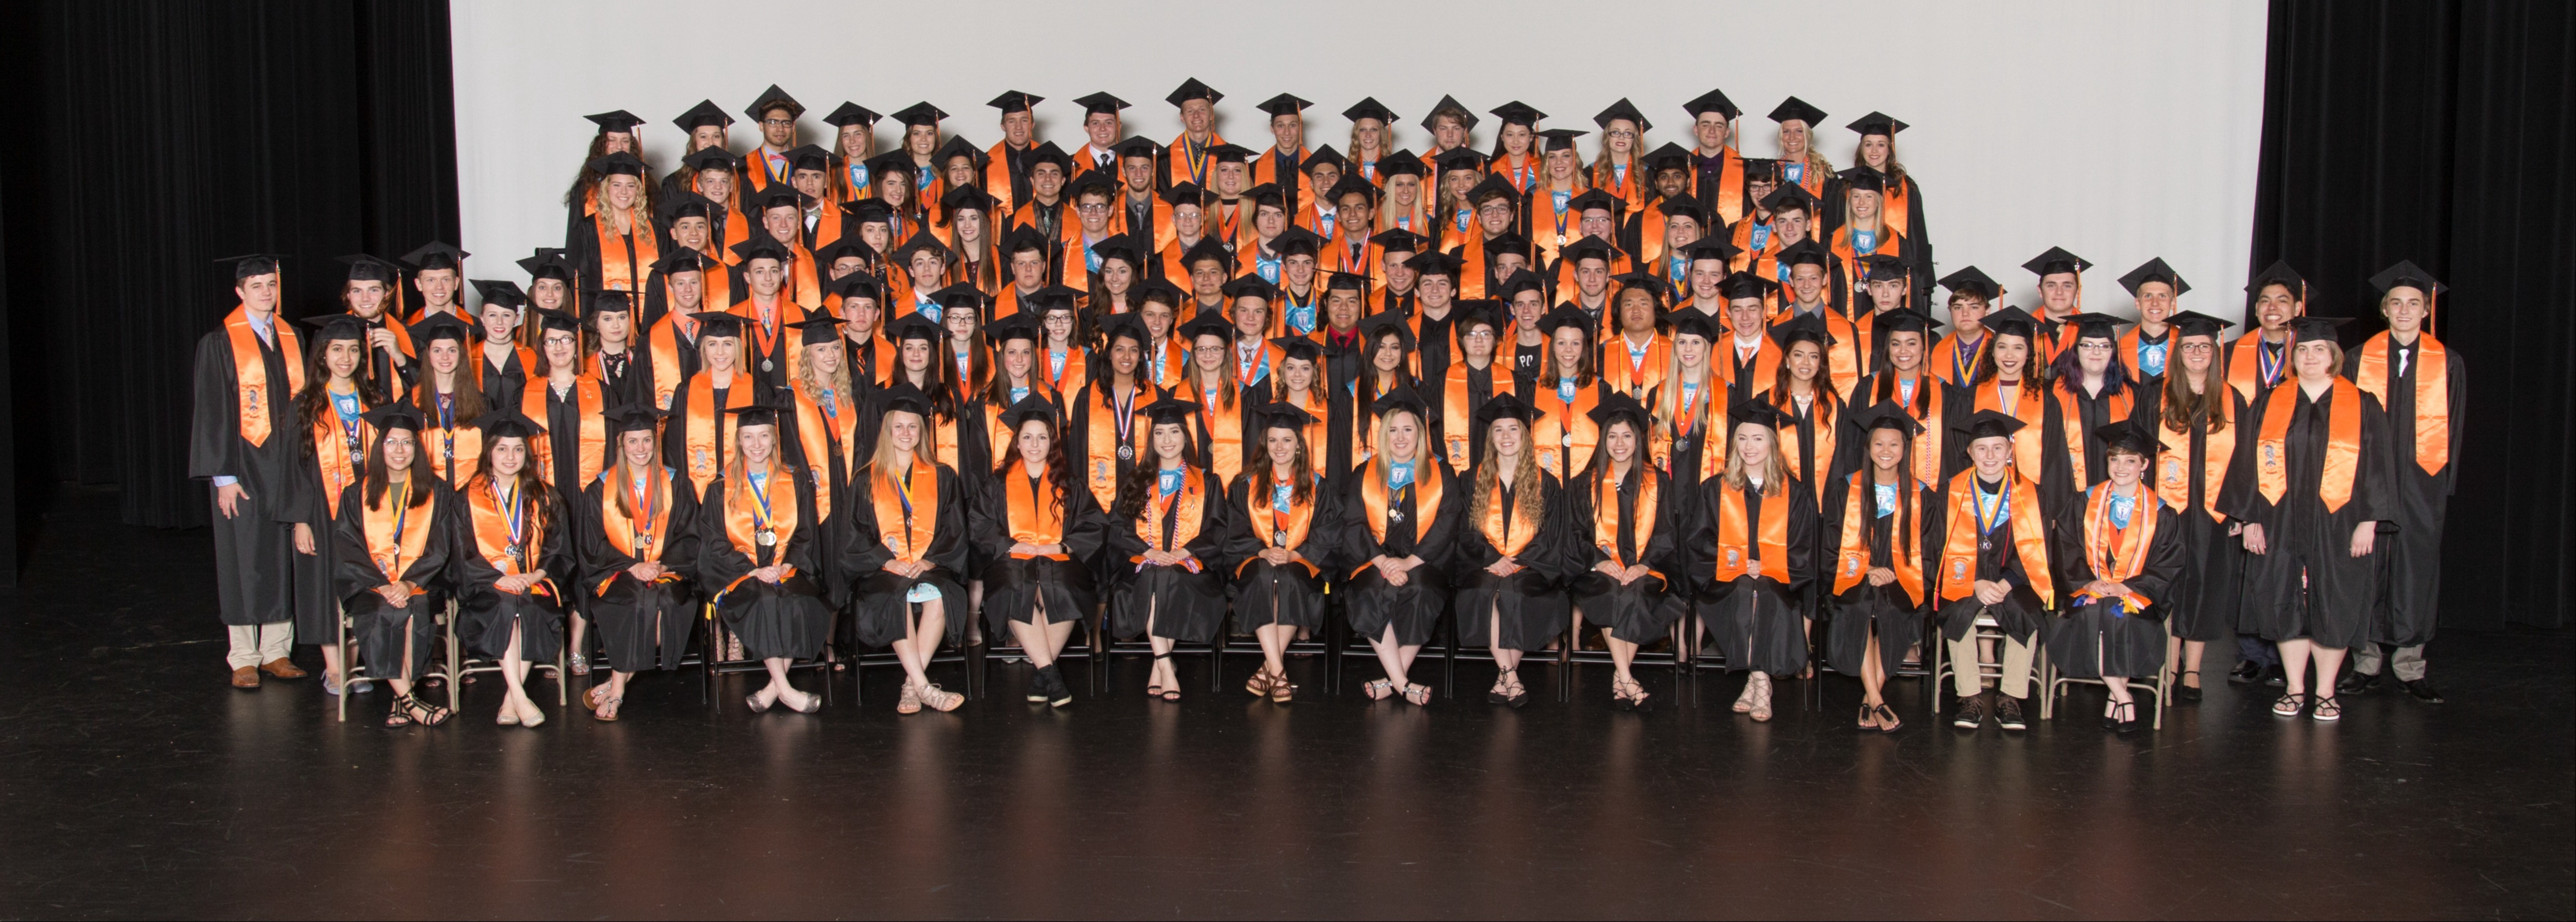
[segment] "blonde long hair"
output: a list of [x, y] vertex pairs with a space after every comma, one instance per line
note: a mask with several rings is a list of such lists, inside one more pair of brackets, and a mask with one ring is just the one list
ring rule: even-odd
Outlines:
[[[1654, 393], [1653, 432], [1668, 439], [1674, 436], [1675, 425], [1681, 414], [1679, 399], [1684, 370], [1677, 350], [1670, 350], [1672, 356], [1666, 376]], [[1717, 381], [1711, 363], [1704, 357], [1700, 367], [1700, 396], [1690, 411], [1695, 429], [1704, 426], [1712, 404], [1721, 402], [1727, 390], [1723, 382]]]
[[[1522, 452], [1516, 463], [1511, 488], [1514, 492], [1515, 515], [1537, 524], [1540, 529], [1546, 528], [1545, 508], [1542, 485], [1544, 472], [1539, 468], [1525, 438]], [[1488, 434], [1481, 459], [1475, 468], [1474, 485], [1469, 504], [1468, 520], [1471, 524], [1483, 522], [1497, 481], [1498, 455], [1495, 441]]]
[[899, 413], [915, 416], [920, 421], [921, 433], [919, 440], [910, 452], [916, 460], [925, 457], [936, 459], [936, 427], [928, 416], [909, 410], [889, 410], [881, 415], [879, 430], [870, 464], [878, 473], [893, 469], [897, 450], [891, 437], [893, 417]]
[[[1781, 453], [1777, 430], [1766, 425], [1761, 427], [1770, 439], [1770, 449], [1762, 470], [1762, 495], [1773, 497], [1781, 495], [1789, 476]], [[1727, 437], [1726, 463], [1723, 475], [1726, 483], [1732, 488], [1741, 490], [1748, 485], [1744, 462], [1734, 443], [1737, 427], [1730, 425]]]

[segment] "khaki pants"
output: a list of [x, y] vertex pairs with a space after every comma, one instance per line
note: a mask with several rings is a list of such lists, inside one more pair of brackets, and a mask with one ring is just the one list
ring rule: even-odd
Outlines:
[[227, 626], [229, 645], [227, 660], [230, 668], [256, 667], [275, 660], [289, 657], [294, 639], [294, 625], [291, 620], [254, 626]]
[[[1997, 642], [2002, 646], [1999, 686], [2005, 695], [2015, 698], [2027, 698], [2033, 671], [2033, 644], [2007, 637]], [[1977, 634], [1973, 632], [1959, 640], [1945, 640], [1954, 673], [1954, 684], [1958, 695], [1963, 698], [1978, 695], [1982, 689]]]
[[2414, 681], [2424, 679], [2427, 669], [2422, 645], [2395, 647], [2393, 656], [2382, 657], [2382, 643], [2364, 642], [2351, 648], [2354, 672], [2366, 675], [2378, 675], [2382, 673], [2384, 657], [2398, 681]]

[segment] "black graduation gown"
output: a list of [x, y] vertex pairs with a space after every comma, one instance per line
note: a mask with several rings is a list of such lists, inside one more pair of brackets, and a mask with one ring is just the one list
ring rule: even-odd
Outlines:
[[[1235, 631], [1247, 634], [1262, 626], [1281, 625], [1311, 630], [1323, 627], [1326, 579], [1340, 562], [1334, 553], [1341, 519], [1340, 500], [1319, 473], [1313, 482], [1307, 533], [1303, 542], [1287, 546], [1305, 561], [1276, 567], [1256, 555], [1267, 548], [1253, 528], [1252, 517], [1275, 515], [1268, 484], [1263, 484], [1256, 505], [1249, 474], [1238, 478], [1228, 492], [1229, 526], [1220, 556], [1232, 565], [1227, 572], [1233, 586]], [[1274, 540], [1286, 541], [1286, 530], [1273, 529]]]
[[[2105, 443], [2093, 433], [2108, 423], [2137, 418], [2138, 395], [2135, 384], [2123, 384], [2132, 399], [2132, 412], [2126, 417], [2111, 414], [2112, 391], [2107, 387], [2098, 395], [2087, 395], [2076, 381], [2050, 382], [2045, 392], [2046, 406], [2041, 427], [2043, 469], [2038, 479], [2044, 513], [2057, 522], [2063, 509], [2093, 485], [2107, 480]], [[2063, 409], [2071, 404], [2083, 429], [2082, 440], [2085, 457], [2084, 483], [2076, 483], [2061, 419]]]
[[[989, 549], [990, 558], [982, 571], [984, 590], [983, 607], [989, 634], [1007, 636], [1009, 622], [1033, 623], [1041, 604], [1049, 622], [1084, 622], [1090, 617], [1097, 604], [1096, 585], [1089, 562], [1099, 553], [1107, 538], [1108, 520], [1078, 478], [1069, 477], [1064, 498], [1062, 543], [1066, 560], [1043, 557], [1017, 558], [1007, 552], [1016, 541], [1012, 536], [1007, 480], [989, 475], [968, 482], [975, 499], [968, 511], [968, 524], [975, 544]], [[1052, 503], [1053, 488], [1041, 480], [1029, 482], [1033, 502]], [[1016, 463], [1004, 476], [1028, 479], [1024, 468]]]
[[[1685, 547], [1693, 580], [1699, 582], [1697, 611], [1726, 657], [1728, 671], [1756, 670], [1777, 676], [1799, 671], [1808, 661], [1802, 594], [1815, 579], [1818, 519], [1814, 498], [1804, 484], [1792, 478], [1786, 485], [1790, 519], [1785, 533], [1788, 581], [1782, 584], [1754, 571], [1725, 583], [1715, 580], [1721, 510], [1729, 489], [1722, 479], [1703, 488]], [[1746, 506], [1746, 536], [1758, 544], [1761, 527], [1761, 491], [1749, 486], [1740, 491]]]
[[[1971, 591], [1954, 602], [1934, 602], [1939, 611], [1944, 637], [1954, 641], [1966, 638], [1974, 628], [1974, 621], [1981, 610], [1990, 611], [2000, 630], [2015, 640], [2027, 642], [2040, 630], [2049, 605], [2033, 588], [2013, 534], [2010, 514], [1999, 514], [1989, 546], [1975, 555], [1976, 569], [1972, 581], [2004, 582], [2010, 587], [2004, 600], [1990, 607], [1981, 603]], [[1991, 494], [2002, 489], [2002, 484], [1984, 484], [1971, 473], [1966, 474], [1975, 489]], [[2067, 589], [2057, 585], [2055, 595], [2062, 599]], [[2043, 561], [2044, 573], [2053, 576], [2055, 570]], [[1945, 508], [1943, 516], [1963, 514]], [[1947, 541], [1946, 521], [1941, 540]], [[1947, 488], [1942, 490], [1946, 504]]]
[[1455, 429], [1464, 429], [1468, 442], [1468, 451], [1464, 463], [1453, 465], [1453, 469], [1463, 473], [1483, 460], [1488, 426], [1476, 426], [1472, 418], [1473, 411], [1492, 398], [1497, 380], [1510, 382], [1509, 369], [1499, 363], [1492, 363], [1482, 370], [1462, 365], [1467, 391], [1465, 405], [1470, 415], [1469, 419], [1446, 419], [1447, 376], [1443, 371], [1437, 393], [1421, 395], [1431, 402], [1440, 406], [1439, 416], [1429, 422], [1430, 445], [1437, 446], [1444, 460], [1448, 460], [1448, 439]]
[[2075, 599], [2073, 595], [2100, 576], [2085, 546], [2085, 509], [2090, 500], [2081, 497], [2059, 513], [2052, 542], [2060, 594], [2070, 603], [2061, 616], [2046, 620], [2045, 640], [2052, 663], [2064, 675], [2080, 678], [2155, 676], [2166, 661], [2163, 602], [2187, 562], [2179, 514], [2156, 498], [2151, 484], [2141, 483], [2145, 493], [2137, 512], [2155, 515], [2156, 531], [2138, 575], [2122, 582], [2152, 603], [2136, 615], [2126, 615], [2119, 604]]
[[600, 356], [599, 367], [603, 410], [636, 405], [649, 405], [654, 396], [653, 367], [649, 349], [631, 345], [626, 353], [627, 359], [621, 366]]
[[[574, 267], [582, 289], [597, 290], [604, 288], [603, 255], [597, 232], [598, 216], [584, 215], [573, 220], [566, 239], [565, 256]], [[625, 262], [626, 278], [642, 281], [653, 269], [653, 260], [645, 257], [642, 244], [661, 245], [660, 231], [647, 221], [638, 221], [627, 236], [627, 252], [618, 254], [616, 258]]]
[[500, 364], [496, 365], [489, 358], [484, 344], [476, 343], [468, 349], [470, 360], [480, 363], [478, 385], [484, 394], [486, 407], [519, 407], [532, 370], [522, 366], [515, 347], [508, 353]]
[[[262, 444], [254, 445], [239, 434], [239, 388], [229, 334], [221, 326], [201, 337], [196, 350], [188, 467], [189, 477], [208, 481], [209, 515], [213, 533], [219, 618], [228, 627], [286, 622], [295, 618], [289, 481], [303, 441], [295, 432], [294, 400], [288, 393], [289, 367], [302, 365], [300, 350], [286, 350], [269, 340], [258, 340], [268, 388], [267, 406], [270, 432]], [[234, 477], [246, 494], [229, 519], [216, 501], [212, 477]]]
[[[350, 484], [342, 494], [338, 515], [328, 535], [316, 533], [317, 543], [327, 540], [336, 546], [335, 594], [349, 617], [362, 661], [369, 664], [369, 673], [380, 678], [410, 678], [422, 675], [435, 640], [438, 614], [442, 613], [453, 540], [447, 519], [454, 496], [444, 483], [426, 475], [425, 467], [415, 469], [415, 489], [427, 488], [421, 505], [405, 509], [394, 506], [398, 497], [389, 490], [377, 515], [388, 519], [420, 517], [429, 522], [423, 553], [403, 568], [399, 576], [418, 590], [400, 609], [392, 606], [373, 590], [391, 582], [370, 555], [365, 530], [365, 484]], [[337, 632], [315, 639], [317, 643], [335, 642]], [[410, 645], [408, 660], [404, 655], [407, 637]]]
[[[2285, 488], [2279, 504], [2266, 500], [2259, 489], [2256, 466], [2268, 396], [2247, 407], [2218, 508], [2229, 516], [2264, 528], [2268, 552], [2247, 559], [2239, 632], [2257, 634], [2271, 641], [2310, 638], [2322, 647], [2342, 649], [2369, 639], [2379, 560], [2389, 549], [2379, 548], [2365, 558], [2349, 556], [2351, 535], [2360, 523], [2378, 520], [2391, 492], [2385, 413], [2367, 392], [2353, 391], [2361, 400], [2359, 454], [2350, 498], [2340, 510], [2328, 511], [2319, 491], [2329, 438], [2328, 414], [2335, 396], [2330, 389], [2314, 402], [2302, 391], [2291, 398], [2292, 419], [2284, 436]], [[2294, 377], [2279, 386], [2299, 387]]]
[[[344, 440], [335, 431], [330, 444], [316, 446], [309, 430], [300, 426], [277, 435], [307, 446], [293, 461], [287, 484], [289, 497], [282, 518], [310, 527], [315, 553], [290, 552], [297, 643], [304, 645], [325, 645], [332, 641], [339, 594], [335, 585], [341, 569], [338, 544], [333, 538], [336, 516], [333, 506], [342, 487], [325, 483], [315, 451], [347, 451]], [[336, 413], [326, 402], [322, 420], [336, 428]], [[363, 458], [351, 462], [351, 472], [364, 471]]]
[[[1418, 483], [1388, 493], [1384, 542], [1375, 537], [1365, 493], [1367, 478], [1384, 475], [1374, 464], [1357, 467], [1337, 490], [1342, 513], [1340, 546], [1344, 557], [1336, 564], [1355, 572], [1342, 584], [1349, 593], [1344, 609], [1355, 634], [1367, 640], [1382, 640], [1391, 625], [1399, 646], [1419, 646], [1427, 643], [1450, 600], [1450, 581], [1443, 571], [1452, 560], [1465, 515], [1467, 486], [1428, 456], [1414, 467]], [[1423, 564], [1409, 571], [1405, 586], [1390, 585], [1370, 562], [1379, 557], [1421, 556]], [[1421, 483], [1435, 477], [1443, 488], [1430, 527], [1421, 530], [1416, 500]]]
[[[1644, 645], [1664, 636], [1671, 624], [1687, 612], [1683, 594], [1668, 591], [1667, 575], [1681, 572], [1685, 564], [1677, 559], [1674, 535], [1688, 524], [1681, 519], [1694, 492], [1679, 488], [1679, 482], [1642, 463], [1632, 467], [1631, 476], [1616, 489], [1618, 559], [1647, 565], [1651, 572], [1624, 586], [1594, 567], [1613, 557], [1600, 546], [1597, 524], [1597, 483], [1592, 473], [1607, 473], [1605, 464], [1577, 478], [1578, 487], [1565, 491], [1566, 527], [1589, 542], [1567, 539], [1568, 596], [1589, 623], [1606, 628], [1615, 639]], [[1643, 479], [1657, 480], [1654, 522], [1642, 549], [1637, 539], [1638, 499]]]
[[[1800, 464], [1806, 475], [1792, 477], [1806, 494], [1820, 521], [1824, 513], [1822, 500], [1830, 490], [1830, 480], [1859, 467], [1861, 443], [1854, 437], [1850, 407], [1838, 399], [1826, 396], [1833, 391], [1829, 385], [1819, 387], [1805, 412], [1799, 410], [1794, 399], [1777, 409], [1794, 425]], [[1810, 532], [1810, 560], [1829, 560], [1838, 536], [1819, 526]], [[1803, 618], [1817, 617], [1827, 592], [1820, 588], [1795, 598], [1793, 603]], [[1819, 452], [1818, 429], [1829, 429], [1836, 437], [1833, 452]], [[1832, 400], [1830, 421], [1819, 420], [1820, 411], [1826, 400]]]
[[[1085, 384], [1065, 411], [1065, 425], [1060, 429], [1067, 463], [1078, 468], [1076, 480], [1088, 486], [1091, 475], [1092, 431], [1095, 405], [1115, 415], [1117, 403], [1108, 397], [1112, 392], [1105, 369], [1099, 378]], [[1130, 422], [1125, 436], [1105, 460], [1114, 467], [1109, 480], [1121, 487], [1136, 473], [1138, 462], [1149, 456], [1151, 423], [1134, 412], [1152, 404], [1164, 393], [1155, 385], [1141, 383], [1131, 401], [1128, 414]], [[1092, 558], [1096, 587], [1114, 588], [1119, 583], [1115, 559], [1104, 550]], [[1118, 494], [1113, 490], [1107, 503], [1094, 494], [1094, 506], [1106, 513]], [[1116, 419], [1106, 420], [1113, 438], [1118, 431]], [[1123, 526], [1113, 521], [1107, 525], [1112, 534]], [[1114, 453], [1117, 446], [1128, 449], [1123, 458]], [[1139, 366], [1139, 379], [1147, 372]]]
[[[2190, 471], [2187, 504], [2179, 510], [2176, 524], [2186, 561], [2159, 599], [2158, 610], [2172, 636], [2187, 641], [2224, 641], [2238, 622], [2245, 557], [2240, 534], [2231, 533], [2239, 523], [2210, 513], [2219, 498], [2208, 493], [2202, 472], [2210, 449], [2207, 426], [2196, 423], [2187, 435], [2187, 455], [2160, 448], [2160, 457], [2150, 476], [2162, 478], [2169, 462]], [[2161, 439], [2176, 436], [2162, 421], [2161, 389], [2142, 393], [2136, 417], [2142, 424], [2153, 425]], [[2227, 434], [2241, 440], [2249, 437], [2238, 426], [2243, 421], [2245, 401], [2220, 381], [2213, 380], [2209, 386], [2222, 388], [2230, 407]]]
[[[1541, 650], [1564, 635], [1571, 628], [1570, 605], [1563, 588], [1569, 568], [1569, 537], [1577, 534], [1572, 528], [1561, 483], [1555, 475], [1540, 471], [1541, 519], [1534, 535], [1517, 558], [1522, 568], [1509, 577], [1496, 576], [1486, 568], [1501, 558], [1500, 552], [1471, 513], [1461, 527], [1451, 565], [1462, 646], [1487, 645], [1522, 651]], [[1505, 490], [1495, 501], [1518, 502], [1516, 494]], [[1460, 477], [1460, 483], [1473, 491], [1473, 474]], [[1498, 616], [1500, 624], [1499, 637], [1493, 630]], [[1506, 514], [1503, 521], [1510, 526], [1514, 518]], [[1465, 508], [1472, 508], [1472, 494]]]
[[[710, 482], [699, 502], [696, 534], [700, 535], [697, 574], [704, 591], [712, 594], [717, 611], [751, 658], [811, 659], [819, 654], [830, 633], [831, 612], [823, 600], [824, 562], [819, 558], [820, 532], [829, 525], [818, 521], [811, 478], [803, 471], [787, 464], [774, 465], [768, 489], [774, 491], [784, 478], [792, 488], [798, 524], [783, 544], [740, 548], [727, 535], [729, 477], [743, 476], [739, 467]], [[773, 584], [746, 576], [751, 570], [782, 562], [794, 568], [795, 573]], [[771, 504], [783, 498], [771, 493]]]
[[[2382, 551], [2386, 581], [2385, 595], [2371, 626], [2370, 641], [2412, 647], [2429, 642], [2435, 634], [2440, 594], [2443, 531], [2449, 497], [2454, 491], [2463, 452], [2464, 416], [2468, 393], [2464, 360], [2457, 348], [2444, 343], [2448, 396], [2449, 460], [2438, 473], [2427, 473], [2416, 459], [2416, 389], [2422, 355], [2416, 351], [2399, 374], [2396, 347], [2392, 340], [2384, 428], [2390, 491], [2379, 510]], [[2349, 366], [2357, 374], [2362, 350], [2349, 351]]]
[[929, 584], [941, 594], [948, 643], [962, 644], [971, 617], [964, 585], [969, 531], [969, 498], [956, 472], [944, 464], [934, 464], [937, 503], [930, 544], [920, 558], [934, 565], [917, 578], [902, 578], [883, 569], [897, 555], [885, 542], [874, 502], [874, 466], [871, 462], [853, 477], [852, 499], [847, 509], [836, 510], [833, 526], [842, 530], [839, 575], [849, 583], [859, 643], [871, 647], [889, 646], [909, 633], [911, 604], [905, 597], [916, 584]]
[[[1867, 644], [1874, 630], [1880, 645], [1880, 665], [1885, 674], [1893, 675], [1908, 649], [1921, 641], [1925, 622], [1936, 600], [1935, 589], [1944, 524], [1942, 496], [1931, 486], [1912, 480], [1910, 473], [1899, 482], [1912, 484], [1913, 553], [1924, 580], [1922, 601], [1918, 604], [1899, 581], [1882, 586], [1869, 585], [1864, 568], [1860, 580], [1844, 592], [1831, 594], [1832, 616], [1828, 625], [1827, 661], [1837, 672], [1858, 676], [1867, 657]], [[1896, 539], [1902, 530], [1903, 512], [1879, 516], [1870, 472], [1861, 472], [1861, 480], [1873, 495], [1862, 497], [1862, 513], [1871, 517], [1858, 536], [1867, 549], [1867, 569], [1889, 568], [1903, 546]], [[1827, 563], [1834, 568], [1842, 565], [1844, 522], [1853, 485], [1848, 475], [1832, 479], [1819, 525], [1826, 537]], [[1831, 593], [1843, 574], [1837, 571], [1824, 576], [1818, 595]]]
[[[619, 671], [639, 672], [648, 668], [679, 669], [700, 613], [697, 604], [700, 590], [693, 576], [700, 546], [698, 500], [685, 477], [671, 469], [668, 505], [643, 518], [652, 523], [639, 530], [653, 533], [658, 548], [637, 547], [635, 554], [622, 551], [607, 536], [603, 511], [627, 485], [607, 482], [615, 476], [613, 466], [610, 475], [585, 486], [580, 493], [583, 511], [577, 549], [584, 575], [579, 592], [588, 602], [587, 611], [597, 625], [607, 654], [605, 664]], [[627, 570], [647, 557], [661, 562], [676, 581], [639, 582]]]
[[[697, 423], [689, 418], [690, 391], [695, 379], [694, 375], [682, 379], [674, 389], [664, 426], [661, 448], [664, 463], [678, 471], [685, 478], [691, 468], [688, 455], [690, 428]], [[735, 415], [725, 412], [735, 389], [754, 386], [753, 379], [737, 370], [729, 387], [713, 388], [709, 405], [713, 412], [704, 424], [716, 427], [716, 457], [710, 460], [710, 465], [719, 470], [723, 468], [723, 447], [733, 441], [735, 430]], [[781, 438], [782, 448], [794, 440]]]
[[567, 540], [563, 508], [550, 490], [535, 491], [550, 526], [542, 529], [529, 570], [544, 570], [548, 577], [519, 595], [499, 592], [493, 586], [504, 574], [491, 560], [505, 556], [506, 546], [485, 547], [474, 526], [472, 506], [478, 498], [497, 510], [487, 482], [457, 493], [448, 524], [456, 539], [455, 568], [461, 620], [459, 634], [474, 653], [496, 660], [506, 652], [514, 625], [519, 629], [522, 660], [549, 663], [561, 653], [564, 594], [574, 567], [571, 542]]
[[[1136, 519], [1115, 522], [1108, 535], [1109, 568], [1117, 580], [1110, 607], [1112, 636], [1131, 638], [1149, 631], [1157, 638], [1200, 643], [1216, 637], [1226, 614], [1225, 574], [1231, 565], [1222, 555], [1230, 519], [1223, 482], [1213, 473], [1192, 467], [1189, 471], [1200, 478], [1204, 497], [1197, 534], [1180, 546], [1153, 549], [1187, 551], [1200, 563], [1196, 573], [1185, 567], [1141, 564], [1133, 560], [1151, 547], [1141, 533], [1141, 517], [1152, 512], [1151, 502]], [[1176, 534], [1180, 511], [1176, 501], [1162, 526], [1165, 536]], [[1156, 488], [1154, 470], [1139, 470], [1150, 498]]]

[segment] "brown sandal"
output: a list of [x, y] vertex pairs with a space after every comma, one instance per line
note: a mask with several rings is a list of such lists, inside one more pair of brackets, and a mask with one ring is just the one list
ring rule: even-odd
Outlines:
[[1287, 704], [1293, 702], [1296, 686], [1289, 682], [1283, 671], [1272, 675], [1269, 691], [1269, 701], [1278, 704]]

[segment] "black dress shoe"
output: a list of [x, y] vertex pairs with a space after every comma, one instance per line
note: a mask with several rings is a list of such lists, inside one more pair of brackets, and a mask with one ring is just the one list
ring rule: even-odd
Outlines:
[[2250, 684], [2256, 682], [2261, 673], [2263, 668], [2259, 663], [2250, 660], [2240, 660], [2238, 664], [2228, 672], [2228, 681], [2233, 684]]
[[2368, 694], [2378, 686], [2381, 677], [2374, 673], [2350, 672], [2341, 677], [2336, 685], [2339, 694], [2353, 695]]
[[2435, 704], [2443, 703], [2444, 699], [2436, 688], [2426, 679], [2406, 680], [2401, 683], [2404, 689], [2415, 698], [2423, 702]]

